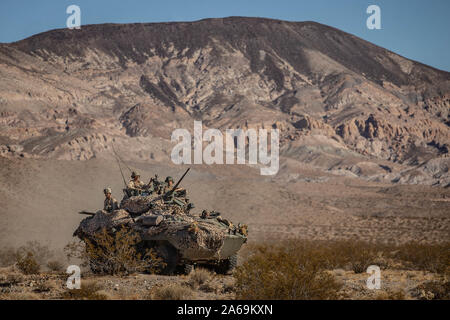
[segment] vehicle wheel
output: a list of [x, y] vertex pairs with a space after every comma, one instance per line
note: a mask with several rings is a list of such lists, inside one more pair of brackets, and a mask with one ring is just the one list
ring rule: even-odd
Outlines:
[[237, 254], [235, 254], [226, 259], [222, 260], [219, 264], [216, 269], [216, 272], [220, 274], [226, 274], [230, 273], [234, 270], [237, 265]]
[[161, 244], [163, 245], [159, 245], [156, 249], [157, 255], [162, 258], [165, 265], [161, 270], [161, 273], [169, 275], [174, 273], [176, 269], [178, 261], [178, 257], [177, 250], [172, 246], [168, 244]]
[[181, 266], [180, 266], [179, 270], [178, 270], [180, 274], [187, 275], [189, 275], [194, 269], [194, 265], [190, 264], [185, 264]]

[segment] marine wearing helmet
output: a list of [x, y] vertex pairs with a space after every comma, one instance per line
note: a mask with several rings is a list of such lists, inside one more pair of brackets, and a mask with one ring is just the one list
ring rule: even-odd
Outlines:
[[111, 188], [108, 187], [104, 189], [105, 198], [104, 202], [104, 206], [103, 210], [107, 212], [111, 212], [115, 210], [119, 209], [119, 205], [117, 200], [116, 199], [112, 197], [112, 192]]

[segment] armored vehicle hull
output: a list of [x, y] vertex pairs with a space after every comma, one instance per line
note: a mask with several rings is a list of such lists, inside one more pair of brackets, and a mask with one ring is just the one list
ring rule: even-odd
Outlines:
[[138, 232], [142, 241], [140, 248], [144, 249], [153, 248], [166, 264], [163, 273], [169, 274], [177, 271], [189, 272], [194, 265], [203, 265], [213, 267], [218, 273], [229, 273], [237, 264], [237, 253], [247, 240], [247, 233], [246, 226], [236, 226], [216, 213], [201, 216], [190, 213], [180, 206], [165, 202], [161, 196], [149, 196], [143, 197], [137, 196], [124, 200], [121, 205], [122, 209], [111, 212], [99, 211], [94, 215], [83, 220], [74, 234], [82, 240], [91, 239], [99, 232], [103, 230], [113, 233], [120, 227], [125, 227]]

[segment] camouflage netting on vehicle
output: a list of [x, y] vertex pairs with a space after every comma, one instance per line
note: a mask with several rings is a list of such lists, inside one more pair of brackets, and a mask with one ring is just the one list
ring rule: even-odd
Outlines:
[[73, 234], [80, 237], [91, 236], [95, 233], [104, 229], [109, 229], [121, 226], [133, 224], [133, 220], [129, 213], [123, 209], [119, 209], [112, 212], [107, 212], [103, 210], [98, 211], [94, 216], [82, 220], [79, 226]]
[[[74, 234], [82, 238], [92, 236], [103, 229], [110, 230], [125, 225], [137, 231], [143, 236], [152, 237], [163, 233], [166, 238], [171, 238], [176, 247], [180, 249], [202, 249], [210, 251], [218, 251], [222, 246], [228, 230], [227, 226], [221, 223], [216, 219], [203, 219], [197, 216], [193, 216], [184, 214], [168, 214], [165, 210], [165, 206], [162, 202], [150, 211], [136, 219], [133, 219], [128, 212], [122, 209], [116, 210], [110, 213], [103, 211], [99, 211], [92, 217], [84, 219]], [[163, 218], [156, 226], [146, 226], [142, 223], [144, 217], [151, 217], [159, 216]], [[173, 211], [177, 206], [171, 206], [169, 212]], [[153, 214], [158, 212], [162, 214]]]
[[209, 221], [195, 216], [181, 215], [177, 215], [167, 216], [157, 227], [149, 228], [146, 235], [153, 236], [163, 233], [168, 237], [172, 237], [177, 244], [178, 248], [186, 249], [191, 248], [201, 248], [213, 251], [219, 250], [222, 246], [227, 230], [225, 226], [221, 226], [217, 223], [210, 223]]
[[146, 212], [152, 207], [154, 202], [157, 201], [161, 201], [163, 200], [158, 200], [159, 197], [155, 198], [154, 196], [135, 196], [125, 199], [123, 199], [120, 205], [121, 208], [127, 211], [132, 214], [141, 214]]
[[178, 214], [183, 213], [183, 209], [180, 206], [171, 204], [165, 203], [162, 196], [135, 196], [122, 200], [121, 204], [121, 208], [134, 215], [140, 215], [149, 211], [154, 214]]

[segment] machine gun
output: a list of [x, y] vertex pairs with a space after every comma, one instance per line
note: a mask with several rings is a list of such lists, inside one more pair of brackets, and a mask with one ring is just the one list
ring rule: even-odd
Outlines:
[[88, 215], [93, 216], [97, 213], [85, 211], [83, 210], [84, 211], [80, 211], [79, 214]]
[[172, 189], [167, 192], [163, 195], [163, 199], [170, 199], [170, 198], [174, 192], [175, 192], [177, 188], [188, 172], [189, 172], [190, 168], [189, 167], [186, 171], [178, 181], [173, 187]]

